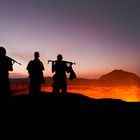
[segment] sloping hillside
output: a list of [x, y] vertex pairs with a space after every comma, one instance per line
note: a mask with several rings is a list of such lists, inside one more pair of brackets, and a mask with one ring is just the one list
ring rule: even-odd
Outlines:
[[80, 94], [66, 93], [68, 94], [57, 94], [47, 93], [43, 93], [39, 95], [25, 95], [15, 96], [8, 98], [0, 98], [0, 111], [5, 111], [28, 112], [53, 112], [136, 112], [140, 112], [140, 104], [138, 101], [137, 103], [125, 102], [121, 100], [115, 99], [92, 99], [87, 97]]

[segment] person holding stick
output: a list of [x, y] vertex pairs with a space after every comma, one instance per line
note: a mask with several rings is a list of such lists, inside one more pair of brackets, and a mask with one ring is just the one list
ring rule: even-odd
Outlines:
[[[52, 80], [53, 79], [52, 89], [53, 88], [52, 92], [55, 93], [60, 93], [61, 90], [61, 93], [67, 93], [67, 79], [66, 74], [71, 72], [72, 68], [72, 65], [76, 63], [69, 62], [67, 61], [63, 61], [63, 57], [60, 53], [58, 56], [57, 54], [57, 60], [53, 61], [52, 60], [48, 60], [48, 64], [50, 62], [52, 62], [52, 73], [56, 73], [53, 76]], [[74, 76], [71, 80], [75, 78], [76, 78], [76, 74], [75, 77]], [[69, 67], [68, 65], [69, 63]]]
[[10, 86], [9, 75], [9, 71], [13, 71], [13, 67], [12, 60], [8, 57], [6, 55], [6, 49], [4, 47], [0, 47], [0, 96], [10, 96], [11, 91]]

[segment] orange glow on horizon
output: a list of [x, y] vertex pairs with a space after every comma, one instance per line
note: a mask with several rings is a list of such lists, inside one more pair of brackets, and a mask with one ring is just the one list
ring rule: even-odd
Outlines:
[[135, 102], [140, 101], [140, 94], [138, 97], [138, 93], [140, 93], [140, 88], [136, 87], [96, 87], [90, 86], [92, 87], [87, 87], [87, 89], [81, 88], [79, 86], [79, 89], [75, 89], [71, 87], [70, 90], [70, 92], [79, 93], [81, 93], [91, 98], [97, 98], [95, 99], [105, 98], [120, 99], [124, 101], [131, 102]]
[[[120, 99], [124, 101], [131, 102], [136, 102], [140, 101], [140, 88], [138, 87], [133, 87], [135, 86], [129, 87], [102, 87], [86, 86], [69, 86], [68, 88], [68, 92], [74, 93], [78, 93], [82, 94], [91, 98], [102, 99], [100, 98], [105, 98]], [[27, 94], [28, 94], [28, 86], [19, 85], [17, 86], [13, 86], [12, 90], [15, 91], [17, 90], [14, 95]], [[46, 86], [42, 87], [42, 91], [46, 92], [50, 92], [52, 91], [52, 87], [44, 87]]]

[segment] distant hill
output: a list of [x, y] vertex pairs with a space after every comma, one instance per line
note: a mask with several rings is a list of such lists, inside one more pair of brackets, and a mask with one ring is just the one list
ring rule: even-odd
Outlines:
[[[140, 79], [136, 74], [121, 70], [113, 70], [113, 71], [100, 77], [99, 79], [94, 79], [78, 78], [72, 81], [68, 80], [68, 85], [74, 85], [91, 86], [134, 86], [132, 85], [136, 86], [140, 86]], [[12, 78], [11, 81], [12, 84], [24, 84], [24, 85], [29, 83], [29, 79], [27, 78]], [[46, 83], [45, 81], [46, 86], [51, 86], [52, 82], [52, 78], [50, 77], [46, 77], [45, 79]]]
[[133, 85], [140, 85], [140, 79], [136, 74], [121, 70], [115, 70], [111, 72], [107, 74], [106, 74], [99, 78], [99, 83], [102, 85], [108, 85], [113, 86], [120, 85], [118, 86], [124, 85], [128, 86]]
[[24, 78], [27, 78], [28, 76], [18, 73], [10, 72], [9, 77], [12, 78], [22, 78], [20, 77]]
[[27, 85], [29, 83], [29, 79], [27, 78], [11, 78], [10, 80], [11, 84], [16, 84]]

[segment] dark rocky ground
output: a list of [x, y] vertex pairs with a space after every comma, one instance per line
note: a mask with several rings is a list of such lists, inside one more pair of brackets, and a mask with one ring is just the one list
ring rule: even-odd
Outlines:
[[25, 95], [15, 96], [8, 98], [0, 98], [0, 115], [1, 113], [0, 126], [2, 130], [0, 132], [0, 136], [4, 136], [6, 140], [8, 135], [10, 138], [25, 139], [30, 139], [34, 138], [41, 139], [62, 139], [60, 138], [69, 139], [101, 139], [124, 139], [129, 138], [134, 139], [139, 137], [140, 117], [139, 115], [140, 111], [140, 103], [130, 102], [125, 102], [121, 100], [107, 99], [92, 99], [79, 94], [75, 94], [69, 93], [64, 95], [60, 94], [60, 95], [57, 94], [55, 95], [51, 93], [43, 93], [39, 95]]
[[113, 113], [139, 113], [140, 111], [140, 103], [138, 102], [127, 102], [117, 99], [93, 99], [80, 94], [66, 93], [68, 94], [61, 94], [43, 93], [43, 92], [39, 95], [24, 95], [14, 96], [7, 98], [0, 98], [0, 111], [9, 112], [90, 112]]

